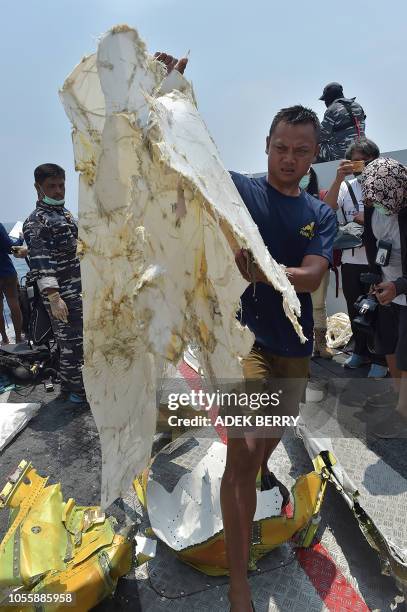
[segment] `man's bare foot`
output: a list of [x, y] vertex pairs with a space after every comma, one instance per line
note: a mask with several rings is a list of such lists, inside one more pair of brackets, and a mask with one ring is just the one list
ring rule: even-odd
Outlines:
[[9, 342], [9, 339], [6, 335], [5, 337], [2, 337], [1, 344], [2, 345], [7, 345], [11, 342]]
[[247, 582], [243, 585], [239, 585], [235, 588], [231, 585], [230, 585], [228, 597], [231, 605], [230, 612], [252, 612], [251, 594], [249, 586]]

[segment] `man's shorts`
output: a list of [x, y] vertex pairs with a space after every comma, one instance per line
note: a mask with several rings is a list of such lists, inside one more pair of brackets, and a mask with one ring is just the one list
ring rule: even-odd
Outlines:
[[0, 292], [10, 297], [18, 298], [18, 278], [16, 272], [15, 274], [4, 276], [0, 276]]
[[[266, 437], [273, 436], [280, 436], [284, 427], [295, 425], [292, 417], [298, 417], [299, 403], [303, 400], [309, 376], [310, 357], [287, 357], [276, 355], [255, 344], [250, 353], [243, 361], [243, 368], [245, 380], [240, 390], [239, 396], [245, 396], [246, 401], [227, 407], [223, 404], [223, 414], [245, 417], [253, 428], [261, 430], [267, 429]], [[249, 421], [246, 417], [252, 417]], [[239, 428], [235, 428], [238, 433]]]
[[376, 324], [375, 343], [375, 352], [386, 355], [396, 355], [396, 362], [397, 368], [403, 371], [407, 371], [407, 307], [393, 303], [388, 306], [379, 306]]

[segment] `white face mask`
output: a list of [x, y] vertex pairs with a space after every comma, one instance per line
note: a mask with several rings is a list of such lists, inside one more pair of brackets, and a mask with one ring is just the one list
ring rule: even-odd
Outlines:
[[299, 184], [299, 188], [305, 190], [308, 188], [310, 181], [310, 174], [308, 173], [301, 178]]
[[374, 205], [373, 206], [381, 215], [388, 216], [392, 214], [387, 208], [383, 206], [383, 204], [376, 202], [372, 204]]
[[65, 198], [61, 199], [62, 200], [57, 200], [53, 198], [51, 198], [45, 195], [41, 188], [42, 194], [42, 200], [45, 204], [53, 206], [63, 206], [65, 203]]

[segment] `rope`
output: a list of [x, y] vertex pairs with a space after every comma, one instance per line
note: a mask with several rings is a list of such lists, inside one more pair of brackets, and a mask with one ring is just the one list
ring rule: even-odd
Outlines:
[[349, 341], [352, 336], [352, 332], [350, 320], [348, 315], [344, 313], [337, 313], [327, 318], [327, 344], [329, 348], [337, 349], [345, 346]]

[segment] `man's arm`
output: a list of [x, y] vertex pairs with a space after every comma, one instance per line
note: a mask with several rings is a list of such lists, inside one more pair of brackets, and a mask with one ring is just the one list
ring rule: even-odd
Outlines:
[[[332, 260], [333, 252], [333, 244], [336, 233], [337, 222], [335, 213], [326, 206], [324, 206], [318, 224], [318, 230], [310, 242], [302, 259], [301, 266], [297, 267], [286, 268], [286, 272], [297, 293], [311, 293], [319, 287], [320, 283]], [[235, 260], [241, 274], [249, 283], [260, 282], [271, 284], [266, 277], [253, 260], [251, 253], [244, 249], [240, 249], [235, 255]]]
[[[329, 262], [325, 257], [317, 255], [306, 255], [303, 259], [300, 267], [294, 268], [286, 268], [286, 272], [297, 293], [311, 293], [319, 287], [323, 277], [329, 266]], [[256, 264], [251, 263], [251, 254], [246, 250], [242, 249], [235, 254], [235, 261], [243, 277], [249, 282], [262, 282], [266, 284], [272, 285]]]
[[319, 141], [320, 149], [317, 157], [317, 161], [320, 162], [330, 161], [336, 158], [333, 155], [332, 148], [334, 144], [333, 133], [333, 128], [335, 124], [335, 120], [336, 116], [335, 110], [331, 109], [327, 109], [324, 115], [324, 117], [321, 123], [321, 129]]
[[59, 291], [59, 286], [56, 274], [56, 262], [52, 254], [52, 249], [53, 239], [49, 227], [37, 218], [25, 222], [23, 227], [25, 239], [28, 247], [28, 252], [30, 268], [36, 275], [38, 287], [42, 293], [49, 294]]
[[12, 247], [21, 245], [24, 241], [20, 238], [16, 239], [11, 238], [8, 234], [3, 224], [0, 224], [0, 249], [4, 252], [11, 253]]
[[324, 117], [321, 123], [320, 140], [320, 144], [328, 141], [332, 138], [333, 128], [335, 124], [335, 120], [336, 114], [334, 110], [327, 109], [324, 115]]
[[351, 161], [347, 160], [342, 160], [339, 165], [337, 169], [336, 177], [324, 198], [324, 202], [330, 206], [335, 211], [338, 207], [338, 201], [341, 184], [345, 180], [347, 175], [353, 174], [353, 166]]
[[329, 266], [329, 262], [325, 257], [316, 255], [306, 255], [303, 259], [300, 267], [294, 268], [287, 268], [286, 271], [288, 278], [293, 285], [297, 293], [311, 293], [317, 290]]
[[398, 221], [399, 221], [401, 248], [401, 254], [403, 275], [391, 282], [383, 282], [375, 286], [375, 294], [380, 304], [385, 305], [391, 303], [396, 296], [400, 295], [407, 294], [407, 272], [406, 274], [407, 266], [407, 212], [405, 209], [399, 216]]

